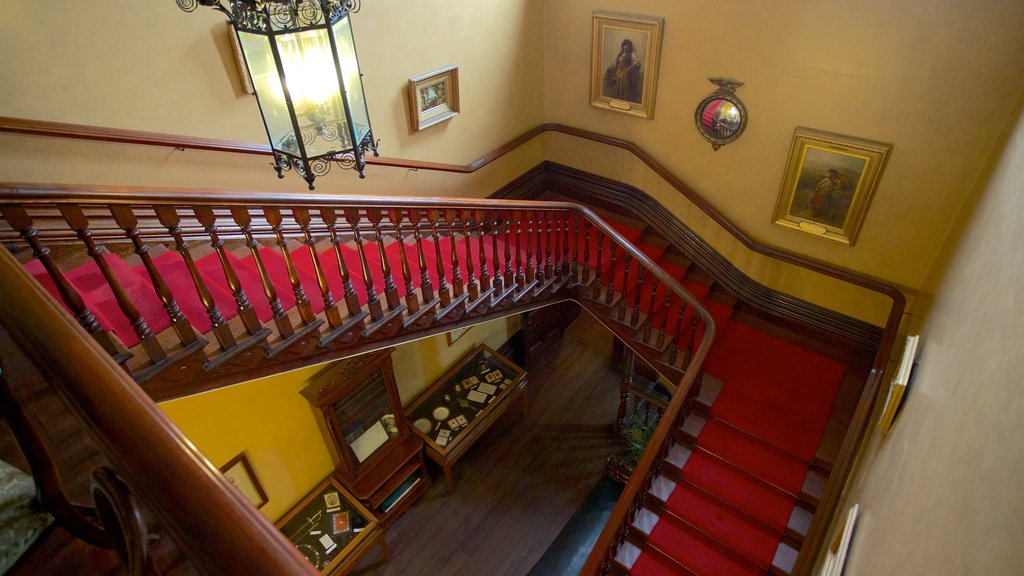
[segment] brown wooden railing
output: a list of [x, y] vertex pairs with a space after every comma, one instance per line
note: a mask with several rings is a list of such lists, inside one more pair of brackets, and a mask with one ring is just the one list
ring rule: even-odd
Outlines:
[[[546, 132], [556, 132], [622, 149], [632, 154], [726, 230], [749, 250], [787, 264], [806, 269], [885, 296], [892, 301], [870, 373], [825, 489], [825, 493], [794, 569], [794, 574], [809, 574], [817, 559], [833, 520], [842, 493], [853, 469], [858, 451], [869, 427], [869, 421], [906, 304], [903, 292], [891, 285], [865, 276], [754, 241], [650, 154], [631, 142], [560, 124], [543, 124], [532, 129], [467, 165], [442, 164], [400, 159], [371, 159], [368, 163], [386, 166], [459, 173], [471, 173], [501, 157], [531, 139]], [[0, 131], [25, 134], [117, 142], [236, 153], [267, 154], [267, 150], [259, 144], [224, 141], [12, 118], [0, 117]], [[594, 574], [599, 562], [595, 560], [614, 538], [605, 531], [585, 573]], [[749, 296], [756, 299], [759, 294], [753, 293]]]
[[[57, 385], [68, 411], [92, 437], [110, 465], [93, 471], [130, 494], [155, 517], [194, 565], [228, 574], [222, 563], [260, 547], [261, 573], [283, 573], [297, 558], [261, 516], [234, 496], [214, 470], [163, 417], [132, 379], [154, 398], [176, 396], [315, 361], [341, 357], [570, 298], [577, 300], [648, 361], [688, 389], [713, 337], [714, 324], [706, 310], [673, 278], [587, 209], [572, 203], [516, 201], [213, 193], [184, 191], [8, 185], [0, 187], [0, 240], [27, 264], [36, 263], [35, 276], [50, 287], [51, 296], [5, 253], [2, 291], [20, 295], [4, 305], [0, 319], [26, 358]], [[122, 547], [133, 565], [152, 562], [136, 546], [149, 540], [145, 525], [128, 530], [91, 508], [106, 509], [109, 498], [94, 497], [96, 506], [60, 506], [75, 489], [58, 483], [48, 504], [62, 523], [89, 525], [101, 520], [95, 542]], [[130, 280], [117, 255], [133, 253], [137, 263], [133, 272], [151, 288], [160, 312], [147, 317], [127, 286]], [[83, 262], [112, 298], [101, 316], [92, 309], [79, 277]], [[260, 289], [245, 289], [237, 261], [247, 251]], [[214, 535], [249, 525], [247, 546]], [[230, 291], [233, 319], [212, 292], [217, 289]], [[136, 517], [135, 507], [124, 497], [116, 519]], [[179, 303], [185, 287], [199, 306], [188, 313]], [[181, 502], [198, 494], [216, 515]], [[27, 424], [22, 438], [46, 437]], [[52, 459], [41, 458], [38, 469], [55, 468]], [[286, 291], [295, 305], [289, 309], [281, 303]], [[6, 383], [17, 392], [19, 380], [9, 376]], [[269, 318], [259, 318], [257, 304], [269, 311]], [[297, 261], [308, 258], [305, 279]], [[120, 329], [108, 317], [121, 313]], [[160, 492], [172, 478], [176, 490]], [[179, 264], [168, 270], [166, 258]]]

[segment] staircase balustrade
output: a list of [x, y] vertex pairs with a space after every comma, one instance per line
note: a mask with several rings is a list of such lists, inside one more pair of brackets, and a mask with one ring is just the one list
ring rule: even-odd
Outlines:
[[[310, 363], [343, 357], [568, 299], [577, 300], [683, 389], [689, 389], [695, 371], [685, 371], [674, 350], [651, 346], [654, 330], [643, 324], [638, 295], [627, 318], [626, 305], [632, 268], [665, 288], [665, 300], [679, 311], [678, 324], [701, 324], [703, 338], [687, 340], [683, 356], [699, 364], [713, 339], [714, 322], [698, 301], [672, 277], [587, 209], [573, 203], [425, 198], [245, 195], [126, 189], [114, 191], [23, 186], [6, 188], [0, 199], [0, 239], [23, 263], [4, 253], [3, 293], [19, 292], [18, 305], [8, 301], [2, 311], [3, 326], [36, 366], [44, 365], [68, 406], [68, 414], [93, 436], [107, 463], [94, 467], [96, 519], [104, 536], [90, 538], [120, 548], [125, 562], [135, 566], [152, 564], [144, 545], [151, 540], [150, 524], [114, 526], [101, 523], [138, 516], [136, 509], [109, 511], [132, 502], [152, 514], [192, 565], [225, 573], [253, 564], [252, 549], [260, 548], [258, 573], [308, 573], [308, 568], [261, 516], [235, 496], [212, 467], [153, 406], [151, 401], [191, 393]], [[153, 454], [129, 448], [142, 443], [187, 471], [155, 477], [145, 470]], [[177, 500], [193, 493], [225, 513], [211, 514]], [[116, 303], [94, 316], [86, 304], [110, 290]], [[244, 548], [214, 535], [236, 531], [239, 524], [249, 526]], [[133, 409], [134, 437], [127, 441], [122, 411]], [[173, 477], [180, 489], [165, 494], [153, 488]], [[68, 506], [53, 505], [60, 521], [81, 524], [83, 519], [60, 514]], [[14, 401], [9, 410], [30, 411], [28, 401]], [[601, 255], [623, 255], [624, 270]], [[22, 340], [40, 322], [49, 328]], [[22, 435], [46, 437], [29, 425]], [[90, 259], [100, 274], [82, 272]], [[4, 383], [16, 389], [19, 378], [7, 377]], [[101, 398], [128, 398], [104, 406]], [[134, 255], [135, 268], [119, 255]], [[109, 321], [116, 312], [124, 317], [121, 323]]]

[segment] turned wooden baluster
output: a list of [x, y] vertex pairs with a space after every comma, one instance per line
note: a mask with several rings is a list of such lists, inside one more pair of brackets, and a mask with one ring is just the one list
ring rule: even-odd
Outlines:
[[[533, 225], [535, 215], [533, 211], [526, 211], [525, 230], [524, 230], [526, 242], [526, 262], [525, 283], [532, 283], [536, 278], [536, 270], [533, 256], [534, 232]], [[539, 234], [536, 236], [539, 238]]]
[[167, 354], [148, 326], [144, 318], [140, 313], [125, 291], [103, 256], [108, 251], [103, 247], [99, 246], [93, 239], [88, 220], [79, 206], [75, 205], [61, 205], [59, 209], [65, 220], [85, 246], [88, 254], [96, 264], [111, 290], [119, 308], [129, 321], [136, 335], [153, 362], [158, 363], [166, 359]]
[[592, 297], [596, 299], [600, 297], [602, 284], [602, 255], [604, 240], [604, 233], [599, 227], [595, 232], [597, 243], [597, 259], [595, 265], [595, 270], [594, 285], [592, 293]]
[[475, 265], [472, 250], [472, 236], [470, 231], [472, 218], [472, 215], [469, 210], [462, 210], [460, 213], [463, 231], [463, 241], [465, 245], [467, 272], [467, 291], [471, 302], [479, 299], [479, 289], [475, 274]]
[[[456, 299], [464, 293], [464, 287], [457, 247], [456, 228], [455, 221], [457, 217], [456, 211], [452, 209], [448, 209], [443, 213], [448, 224], [450, 243], [450, 251], [452, 266], [452, 281], [453, 295]], [[466, 241], [464, 236], [463, 242]]]
[[525, 286], [526, 280], [525, 270], [522, 259], [523, 248], [522, 243], [523, 228], [522, 221], [522, 213], [519, 211], [513, 211], [513, 224], [515, 232], [516, 248], [515, 260], [516, 282], [521, 286]]
[[656, 348], [660, 349], [664, 346], [666, 334], [668, 315], [673, 295], [670, 290], [666, 289], [666, 292], [663, 307], [664, 311], [661, 318], [661, 323], [658, 336], [656, 342]]
[[337, 215], [334, 209], [325, 207], [320, 209], [321, 218], [326, 224], [334, 250], [341, 277], [344, 296], [347, 312], [351, 318], [362, 312], [361, 307], [358, 301], [358, 296], [354, 289], [348, 267], [343, 255], [341, 239], [337, 227]]
[[135, 252], [142, 262], [157, 294], [160, 299], [177, 334], [181, 343], [186, 346], [196, 342], [198, 338], [192, 326], [182, 313], [173, 295], [153, 261], [149, 253], [149, 248], [142, 241], [137, 219], [130, 206], [120, 205], [111, 205], [110, 210], [118, 226], [124, 230], [128, 239], [132, 242]]
[[438, 280], [438, 292], [442, 309], [447, 307], [451, 302], [451, 298], [445, 276], [446, 276], [444, 261], [440, 244], [440, 238], [437, 223], [439, 215], [437, 210], [430, 209], [426, 211], [427, 218], [431, 226], [431, 233], [435, 251]]
[[[506, 290], [516, 283], [516, 273], [518, 269], [513, 270], [512, 255], [512, 240], [510, 228], [511, 224], [510, 217], [510, 213], [503, 210], [500, 214], [500, 219], [501, 225], [504, 230], [505, 241], [504, 258], [504, 282]], [[518, 250], [517, 252], [517, 260], [518, 258]]]
[[260, 278], [263, 291], [270, 307], [277, 330], [282, 339], [286, 339], [294, 335], [294, 329], [284, 309], [276, 290], [263, 261], [259, 248], [259, 244], [253, 234], [249, 209], [242, 206], [233, 206], [230, 210], [234, 221], [240, 228], [246, 240], [246, 245], [250, 250], [255, 267]]
[[687, 307], [686, 301], [681, 301], [680, 308], [673, 333], [673, 337], [670, 343], [669, 363], [674, 364], [677, 358], [678, 350], [678, 345], [682, 337], [683, 324], [682, 320]]
[[[637, 260], [638, 276], [630, 320], [630, 326], [636, 326], [639, 321], [640, 309], [640, 303], [642, 299], [642, 286], [644, 285], [646, 268]], [[623, 297], [625, 297], [626, 291], [623, 292]]]
[[[619, 303], [618, 304], [618, 317], [621, 322], [625, 317], [626, 299], [626, 290], [629, 285], [630, 266], [633, 258], [629, 253], [624, 250], [624, 256], [623, 260], [624, 266]], [[610, 271], [610, 277], [605, 301], [606, 305], [610, 305], [615, 294], [614, 277], [615, 248], [617, 244], [613, 242], [612, 259], [613, 265]]]
[[421, 227], [422, 214], [420, 210], [415, 208], [407, 210], [410, 221], [413, 225], [414, 236], [417, 249], [417, 260], [420, 272], [421, 292], [424, 304], [435, 301], [435, 296], [433, 286], [430, 277], [428, 267], [422, 242], [423, 237]]
[[682, 368], [685, 370], [691, 362], [697, 334], [700, 321], [695, 312], [694, 317], [691, 323], [691, 329], [687, 346], [684, 356]]
[[[645, 326], [643, 338], [643, 341], [649, 343], [652, 335], [654, 314], [657, 290], [660, 285], [660, 281], [656, 276], [652, 279], [650, 296], [647, 316], [645, 319]], [[633, 323], [635, 324], [636, 320], [634, 317]]]
[[234, 297], [239, 315], [246, 330], [249, 334], [255, 334], [264, 329], [256, 314], [243, 289], [241, 283], [228, 258], [224, 246], [224, 242], [220, 239], [213, 210], [207, 206], [198, 206], [193, 209], [197, 219], [211, 238], [211, 245], [218, 256], [225, 278], [228, 287]]
[[341, 313], [333, 297], [320, 257], [315, 247], [315, 243], [310, 228], [311, 219], [309, 211], [303, 208], [293, 208], [292, 211], [294, 219], [303, 235], [303, 243], [309, 252], [317, 283], [324, 305], [323, 311], [328, 322], [328, 326], [332, 329], [340, 327], [342, 323]]
[[617, 262], [618, 244], [611, 236], [605, 236], [608, 241], [610, 248], [610, 260], [608, 268], [609, 278], [607, 281], [607, 287], [605, 297], [605, 304], [610, 305], [615, 294], [614, 277], [614, 270], [615, 272]]
[[[576, 280], [581, 283], [590, 281], [590, 249], [589, 242], [591, 226], [592, 226], [588, 218], [583, 221], [584, 225], [583, 251], [583, 265], [581, 270], [577, 270], [582, 274]], [[579, 244], [580, 240], [577, 235], [576, 257], [573, 259], [577, 261], [579, 254]], [[578, 233], [579, 222], [577, 219], [577, 231]], [[582, 218], [582, 216], [577, 216], [577, 218]]]
[[267, 221], [270, 225], [277, 239], [276, 241], [285, 263], [287, 275], [295, 297], [297, 309], [304, 324], [310, 324], [317, 320], [303, 287], [297, 269], [294, 264], [282, 226], [283, 221], [280, 209], [273, 207], [264, 207], [263, 211]]
[[223, 350], [231, 350], [237, 346], [237, 342], [226, 321], [223, 317], [209, 290], [201, 276], [189, 250], [189, 244], [184, 240], [180, 226], [180, 219], [175, 208], [171, 206], [155, 206], [155, 210], [159, 221], [165, 226], [175, 242], [175, 250], [181, 255], [209, 319], [211, 323], [211, 328], [218, 343]]
[[476, 222], [476, 233], [478, 248], [480, 271], [479, 275], [480, 281], [480, 290], [486, 293], [491, 287], [491, 280], [487, 262], [486, 243], [485, 239], [487, 234], [485, 227], [488, 223], [485, 219], [485, 214], [483, 210], [474, 210], [473, 215]]
[[575, 237], [579, 229], [572, 230], [574, 220], [572, 212], [566, 211], [562, 214], [561, 224], [562, 242], [563, 249], [562, 254], [561, 273], [565, 278], [570, 275], [575, 276], [575, 255], [570, 261], [570, 233]]
[[387, 214], [390, 221], [394, 226], [396, 231], [396, 239], [399, 251], [401, 267], [401, 271], [405, 288], [405, 302], [410, 316], [419, 311], [419, 302], [416, 294], [411, 271], [406, 253], [405, 236], [402, 230], [403, 215], [399, 209], [387, 209]]
[[399, 298], [396, 285], [394, 283], [390, 263], [385, 251], [384, 237], [381, 231], [380, 223], [383, 217], [380, 209], [376, 208], [367, 208], [366, 212], [374, 233], [384, 280], [384, 291], [389, 310], [393, 310], [400, 306]]
[[622, 433], [624, 429], [624, 424], [627, 413], [628, 402], [630, 393], [630, 389], [634, 381], [636, 354], [627, 346], [623, 346], [623, 354], [622, 377], [619, 383], [619, 390], [620, 394], [617, 415], [614, 428], [618, 433]]
[[493, 285], [498, 295], [504, 293], [505, 285], [500, 257], [499, 246], [501, 231], [501, 218], [499, 210], [488, 216], [490, 229], [489, 233], [491, 237], [492, 255], [492, 259], [494, 271], [493, 280]]
[[[121, 353], [108, 333], [100, 325], [77, 291], [66, 278], [51, 256], [50, 249], [41, 244], [32, 219], [21, 206], [7, 205], [0, 208], [3, 216], [29, 245], [33, 251], [33, 255], [43, 266], [54, 283], [62, 299], [80, 324], [103, 348], [110, 356], [117, 356]], [[118, 358], [122, 362], [127, 358]]]
[[545, 219], [547, 227], [547, 235], [545, 247], [545, 275], [548, 280], [554, 278], [555, 270], [552, 252], [554, 248], [557, 252], [557, 238], [555, 233], [554, 220], [554, 215], [552, 211], [547, 211], [541, 214], [547, 217]]
[[367, 258], [359, 225], [361, 218], [359, 210], [355, 208], [345, 208], [343, 210], [346, 220], [352, 229], [354, 240], [359, 258], [365, 287], [367, 296], [367, 307], [373, 321], [377, 321], [383, 318], [383, 308], [376, 291]]

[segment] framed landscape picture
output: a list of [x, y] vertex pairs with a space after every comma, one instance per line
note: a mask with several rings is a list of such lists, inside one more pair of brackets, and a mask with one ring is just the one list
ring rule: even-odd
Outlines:
[[637, 116], [649, 119], [653, 118], [664, 18], [629, 15], [597, 11], [593, 15], [592, 71], [590, 97], [592, 106]]
[[459, 89], [458, 68], [454, 66], [449, 66], [408, 80], [408, 99], [411, 127], [414, 132], [433, 126], [450, 119], [459, 113]]
[[884, 143], [798, 127], [795, 132], [774, 217], [774, 223], [844, 244], [853, 246], [888, 158], [891, 146]]

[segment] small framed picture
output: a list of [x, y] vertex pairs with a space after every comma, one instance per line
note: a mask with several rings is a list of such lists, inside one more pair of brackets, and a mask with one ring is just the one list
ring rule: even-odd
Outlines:
[[244, 451], [232, 459], [220, 469], [225, 478], [239, 490], [254, 507], [260, 508], [270, 501], [257, 478], [255, 472]]
[[460, 112], [458, 68], [454, 66], [449, 66], [408, 80], [408, 102], [411, 127], [413, 131], [419, 131], [448, 120]]
[[659, 17], [638, 16], [598, 11], [593, 13], [593, 34], [590, 100], [592, 106], [649, 119], [653, 119], [664, 19]]
[[880, 179], [891, 149], [889, 144], [799, 127], [795, 131], [774, 217], [774, 223], [847, 245], [853, 246], [864, 220], [871, 199]]

